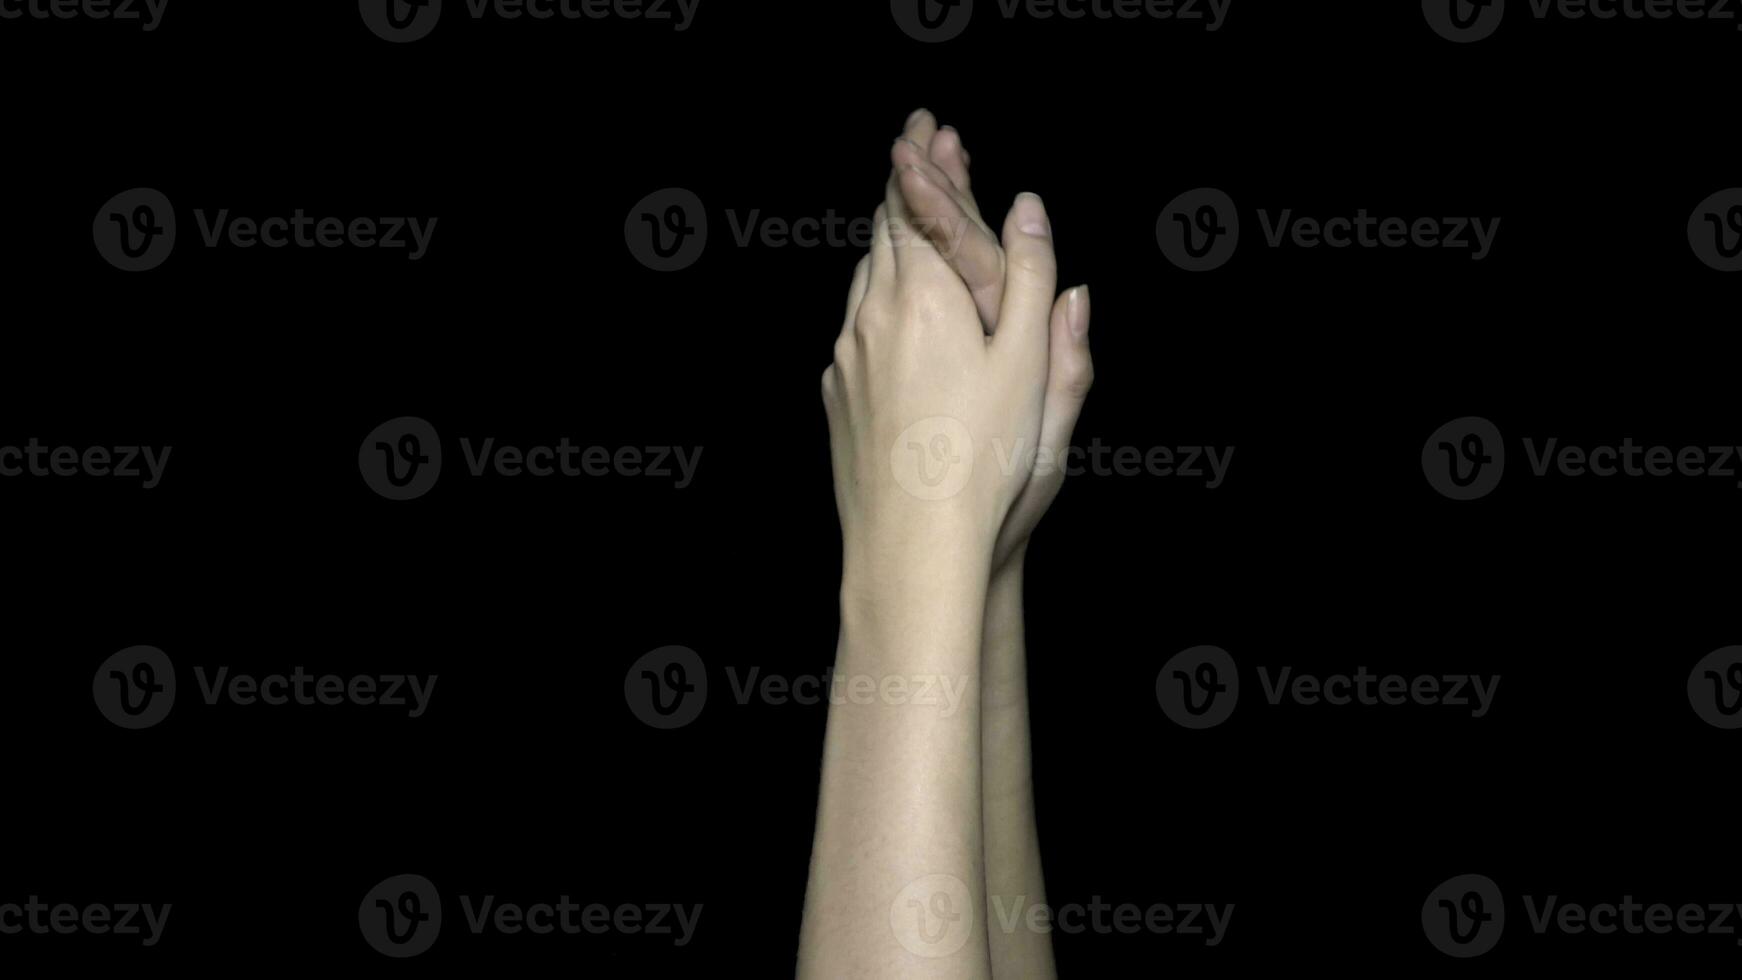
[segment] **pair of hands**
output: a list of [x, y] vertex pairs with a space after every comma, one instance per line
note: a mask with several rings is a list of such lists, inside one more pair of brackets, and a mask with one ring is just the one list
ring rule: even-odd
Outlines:
[[1002, 243], [985, 222], [971, 190], [968, 155], [958, 134], [923, 109], [913, 113], [891, 151], [893, 170], [875, 217], [876, 240], [856, 271], [833, 361], [821, 381], [829, 421], [836, 493], [849, 564], [901, 552], [969, 549], [987, 558], [993, 576], [1020, 563], [1029, 535], [1062, 486], [1065, 473], [1058, 465], [1035, 469], [1036, 457], [1062, 459], [1094, 375], [1087, 342], [1090, 309], [1087, 286], [1055, 295], [1057, 270], [1050, 222], [1039, 196], [1020, 194], [1003, 224]]

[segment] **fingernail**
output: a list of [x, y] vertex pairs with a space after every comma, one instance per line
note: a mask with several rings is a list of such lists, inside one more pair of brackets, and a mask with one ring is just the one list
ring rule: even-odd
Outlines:
[[1050, 223], [1041, 198], [1037, 195], [1026, 192], [1018, 196], [1016, 203], [1018, 228], [1024, 233], [1036, 237], [1051, 238]]
[[912, 112], [906, 121], [905, 126], [911, 127], [920, 116], [928, 111], [922, 107]]
[[1090, 321], [1089, 288], [1086, 284], [1073, 289], [1068, 302], [1069, 306], [1068, 315], [1072, 334], [1077, 339], [1082, 340], [1088, 331]]

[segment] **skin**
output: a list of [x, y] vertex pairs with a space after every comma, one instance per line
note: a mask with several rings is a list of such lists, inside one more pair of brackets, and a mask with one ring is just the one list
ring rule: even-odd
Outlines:
[[[1091, 381], [1086, 287], [1057, 296], [1051, 225], [1039, 197], [1019, 195], [997, 237], [979, 214], [960, 137], [920, 109], [890, 150], [893, 168], [877, 218], [877, 240], [856, 271], [834, 359], [822, 380], [844, 553], [836, 672], [850, 679], [937, 678], [965, 685], [956, 709], [893, 698], [847, 699], [831, 704], [799, 959], [800, 977], [1052, 977], [1054, 972], [1048, 934], [1021, 927], [1005, 933], [991, 901], [1021, 910], [1044, 901], [1032, 802], [1021, 602], [1026, 540], [1063, 483], [1062, 471], [1033, 467], [1033, 447], [1062, 454]], [[948, 418], [947, 449], [969, 465], [940, 499], [903, 476], [904, 451], [938, 443], [912, 439], [912, 425]], [[934, 946], [902, 932], [924, 910], [978, 910], [951, 940]]]

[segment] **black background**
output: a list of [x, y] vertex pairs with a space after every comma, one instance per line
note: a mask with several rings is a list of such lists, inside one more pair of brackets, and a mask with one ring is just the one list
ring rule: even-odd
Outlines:
[[[580, 966], [591, 975], [790, 974], [810, 846], [824, 707], [734, 702], [726, 671], [816, 675], [833, 659], [839, 550], [817, 376], [828, 360], [857, 249], [737, 247], [727, 215], [868, 215], [906, 112], [924, 104], [963, 132], [989, 216], [1029, 189], [1049, 202], [1065, 285], [1092, 284], [1097, 378], [1076, 444], [1237, 447], [1225, 486], [1154, 477], [1073, 479], [1034, 539], [1027, 599], [1038, 810], [1052, 903], [1235, 903], [1230, 935], [1215, 949], [1178, 935], [1056, 935], [1062, 974], [1113, 977], [1171, 967], [1330, 965], [1364, 975], [1439, 975], [1491, 965], [1735, 963], [1735, 936], [1535, 936], [1517, 900], [1736, 902], [1734, 735], [1700, 722], [1684, 695], [1693, 662], [1734, 641], [1736, 480], [1533, 478], [1518, 441], [1736, 445], [1729, 343], [1736, 281], [1698, 263], [1684, 233], [1693, 206], [1738, 179], [1733, 141], [1734, 24], [1534, 20], [1520, 3], [1492, 39], [1456, 46], [1430, 32], [1416, 4], [1235, 4], [1219, 32], [1168, 21], [1005, 21], [986, 8], [958, 41], [922, 46], [897, 30], [885, 4], [703, 4], [689, 32], [641, 22], [475, 22], [452, 9], [427, 39], [392, 46], [365, 30], [352, 3], [171, 4], [158, 31], [82, 21], [0, 21], [10, 203], [1, 233], [7, 302], [0, 444], [173, 445], [165, 484], [34, 477], [1, 480], [11, 642], [0, 719], [8, 757], [0, 901], [174, 902], [163, 943], [145, 951], [118, 937], [0, 936], [0, 964], [158, 964], [198, 974]], [[191, 666], [440, 675], [430, 712], [200, 705]], [[1315, 672], [1500, 673], [1495, 711], [1479, 721], [1451, 708], [1268, 707], [1250, 671], [1258, 665]], [[459, 439], [705, 447], [696, 481], [469, 479], [456, 446]], [[430, 253], [199, 248], [193, 208], [252, 214], [439, 215]], [[458, 893], [510, 900], [703, 904], [690, 945], [650, 936], [473, 937], [460, 929]], [[1255, 209], [1346, 215], [1503, 217], [1494, 253], [1263, 248]], [[356, 903], [382, 877], [427, 874], [449, 900], [443, 939], [416, 960], [384, 960], [358, 936]], [[90, 676], [105, 656], [135, 643], [162, 647], [181, 671], [178, 708], [156, 729], [123, 732], [93, 710]], [[1247, 238], [1231, 264], [1208, 275], [1176, 271], [1155, 247], [1155, 217], [1173, 196], [1217, 186], [1240, 203]], [[1443, 957], [1421, 935], [1420, 902], [1448, 876], [1489, 874], [1512, 903], [1502, 945], [1470, 963]], [[427, 418], [444, 437], [450, 470], [426, 498], [392, 503], [362, 483], [356, 448], [375, 425], [401, 414]], [[1157, 710], [1154, 678], [1172, 653], [1205, 642], [1231, 651], [1249, 688], [1227, 725], [1189, 733]], [[1460, 504], [1432, 491], [1419, 465], [1426, 435], [1465, 414], [1490, 418], [1508, 438], [1509, 474], [1492, 496]], [[183, 237], [162, 268], [125, 275], [96, 255], [91, 218], [112, 194], [154, 186], [176, 203]], [[703, 259], [677, 274], [644, 269], [625, 248], [623, 220], [638, 200], [666, 186], [696, 192], [713, 227]], [[654, 732], [625, 707], [623, 674], [641, 653], [673, 643], [709, 664], [710, 703], [693, 725]]]

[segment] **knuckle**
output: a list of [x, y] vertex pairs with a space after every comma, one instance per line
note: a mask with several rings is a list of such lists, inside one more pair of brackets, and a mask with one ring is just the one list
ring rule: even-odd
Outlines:
[[873, 291], [861, 302], [853, 332], [863, 344], [865, 334], [878, 333], [889, 328], [896, 314], [890, 299], [883, 291]]
[[1070, 373], [1064, 380], [1064, 389], [1070, 396], [1080, 398], [1085, 396], [1089, 393], [1093, 386], [1095, 378], [1093, 366], [1086, 363]]

